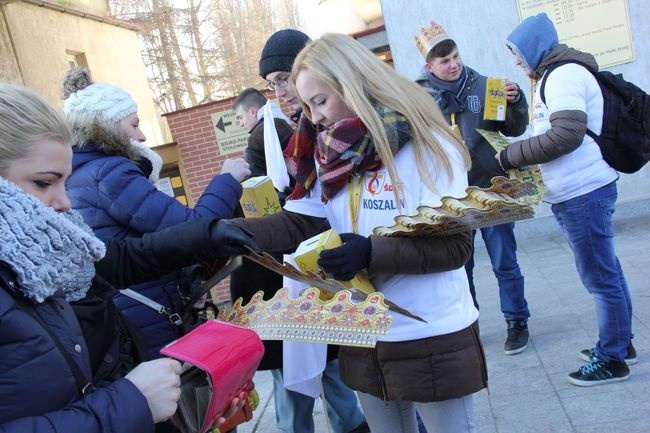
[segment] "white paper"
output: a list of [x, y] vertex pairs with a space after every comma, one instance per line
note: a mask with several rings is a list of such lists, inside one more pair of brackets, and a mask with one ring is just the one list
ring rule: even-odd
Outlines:
[[[285, 340], [283, 343], [283, 375], [284, 387], [289, 390], [296, 392], [315, 398], [319, 398], [321, 391], [320, 382], [322, 373], [326, 367], [327, 357], [327, 345], [320, 343], [313, 343]], [[301, 290], [308, 287], [303, 283], [284, 277], [283, 280], [283, 286], [289, 289], [289, 294], [291, 298], [295, 298], [299, 296]], [[284, 260], [295, 265], [295, 263], [291, 255], [285, 255]]]
[[264, 145], [267, 173], [271, 179], [274, 186], [277, 190], [282, 192], [290, 185], [290, 181], [279, 138], [275, 126], [272, 105], [272, 100], [269, 99], [264, 107]]

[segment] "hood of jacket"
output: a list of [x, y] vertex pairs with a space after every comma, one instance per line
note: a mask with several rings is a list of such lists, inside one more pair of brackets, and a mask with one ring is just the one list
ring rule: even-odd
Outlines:
[[570, 47], [564, 44], [559, 44], [545, 57], [542, 60], [539, 65], [535, 70], [536, 77], [539, 79], [550, 65], [560, 62], [569, 61], [573, 61], [581, 63], [593, 72], [597, 72], [599, 68], [596, 59], [592, 54], [583, 52]]
[[532, 71], [536, 70], [542, 60], [558, 45], [559, 41], [557, 32], [552, 22], [544, 12], [527, 18], [518, 25], [507, 38], [506, 44], [513, 53], [521, 58], [527, 68]]
[[595, 59], [591, 54], [579, 51], [564, 44], [560, 44], [556, 30], [552, 22], [544, 12], [527, 18], [519, 24], [507, 38], [506, 44], [514, 54], [521, 58], [527, 68], [534, 72], [536, 79], [540, 78], [550, 64], [565, 61], [575, 61], [581, 63], [594, 72], [598, 72], [598, 65]]
[[91, 160], [104, 156], [121, 156], [133, 161], [138, 165], [141, 160], [140, 155], [132, 145], [127, 135], [115, 125], [110, 125], [97, 117], [73, 113], [67, 117], [72, 131], [72, 144], [74, 153], [73, 162], [73, 170]]

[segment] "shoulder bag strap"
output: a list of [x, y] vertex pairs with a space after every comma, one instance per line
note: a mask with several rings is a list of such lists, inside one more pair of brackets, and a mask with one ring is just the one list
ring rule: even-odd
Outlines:
[[[186, 310], [180, 314], [172, 312], [165, 306], [142, 294], [128, 288], [119, 290], [120, 293], [145, 305], [156, 311], [167, 318], [171, 323], [177, 326], [181, 326], [184, 321]], [[241, 256], [234, 256], [208, 280], [204, 284], [201, 292], [195, 294], [193, 297], [186, 301], [186, 309], [190, 309], [201, 297], [204, 294], [212, 287], [227, 276], [236, 269], [241, 266], [242, 262]]]
[[129, 288], [125, 289], [119, 290], [120, 293], [145, 305], [151, 308], [160, 314], [165, 317], [173, 324], [177, 326], [182, 325], [183, 321], [180, 315], [177, 313], [170, 312], [165, 306], [155, 301], [150, 298], [135, 291]]
[[82, 370], [63, 345], [59, 339], [51, 330], [38, 314], [34, 310], [32, 305], [24, 298], [14, 298], [20, 309], [28, 314], [36, 321], [37, 321], [50, 337], [68, 364], [75, 378], [77, 385], [77, 387], [82, 396], [86, 396], [93, 392], [95, 388], [92, 382], [85, 379]]

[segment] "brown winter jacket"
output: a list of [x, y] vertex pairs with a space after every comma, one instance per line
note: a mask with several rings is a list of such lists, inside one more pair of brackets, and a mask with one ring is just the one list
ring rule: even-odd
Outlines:
[[[453, 270], [462, 267], [470, 257], [472, 245], [470, 230], [460, 233], [446, 236], [411, 238], [402, 238], [370, 236], [372, 244], [372, 254], [368, 271], [371, 276], [381, 274], [420, 274]], [[325, 218], [313, 217], [287, 211], [261, 218], [241, 218], [231, 220], [253, 233], [255, 241], [263, 251], [272, 252], [282, 251], [283, 252], [292, 251], [304, 240], [328, 229], [330, 225]]]
[[487, 387], [487, 367], [484, 353], [479, 337], [478, 321], [468, 328], [449, 334], [402, 342], [378, 342], [375, 348], [365, 348], [341, 346], [339, 353], [339, 363], [341, 380], [349, 387], [387, 401], [402, 400], [420, 402], [442, 401], [462, 397], [473, 393]]
[[[487, 372], [484, 354], [479, 338], [478, 322], [469, 327], [451, 334], [403, 342], [379, 342], [374, 349], [341, 346], [339, 353], [340, 372], [343, 382], [352, 388], [388, 400], [405, 400], [423, 402], [440, 401], [460, 397], [487, 387]], [[471, 254], [471, 232], [467, 231], [453, 235], [423, 238], [398, 238], [371, 236], [372, 254], [369, 270], [370, 275], [385, 274], [417, 274], [439, 272], [456, 269], [463, 266]], [[264, 251], [291, 251], [302, 241], [327, 229], [329, 225], [325, 218], [312, 217], [285, 211], [281, 213], [261, 218], [238, 219], [234, 221], [253, 233], [256, 242]]]

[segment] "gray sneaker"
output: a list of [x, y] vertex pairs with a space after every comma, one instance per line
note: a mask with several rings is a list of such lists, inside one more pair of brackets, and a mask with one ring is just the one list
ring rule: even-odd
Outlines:
[[[595, 352], [595, 348], [580, 350], [579, 357], [586, 362], [590, 363], [595, 362], [599, 359]], [[637, 363], [637, 357], [635, 349], [631, 342], [630, 343], [627, 348], [627, 352], [626, 354], [625, 361], [627, 365], [633, 365]]]
[[527, 320], [506, 320], [508, 328], [507, 331], [507, 339], [504, 345], [504, 353], [507, 355], [513, 355], [521, 353], [526, 349], [529, 338], [529, 333], [527, 327]]

